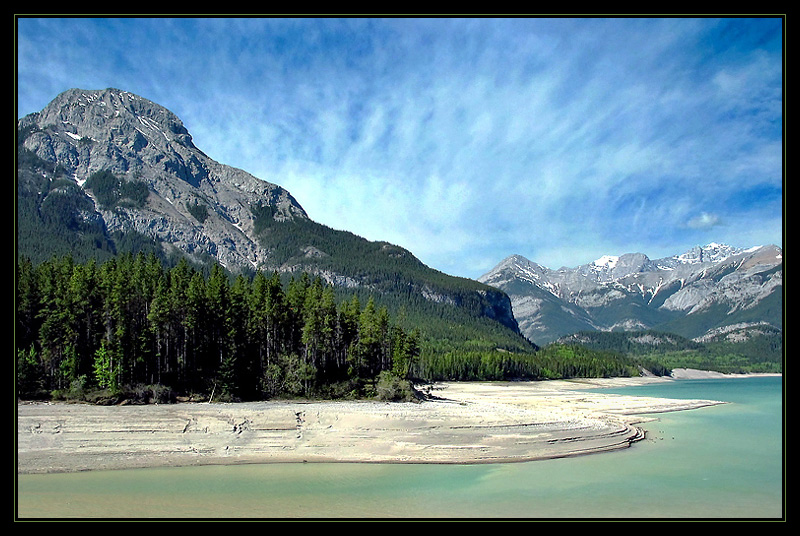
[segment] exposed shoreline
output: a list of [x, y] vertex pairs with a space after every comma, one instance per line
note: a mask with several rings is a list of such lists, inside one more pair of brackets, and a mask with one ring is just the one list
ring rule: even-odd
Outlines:
[[[681, 400], [613, 395], [596, 388], [679, 381], [671, 378], [633, 378], [562, 380], [531, 382], [440, 383], [433, 387], [434, 400], [418, 403], [392, 403], [368, 401], [279, 401], [236, 403], [188, 403], [142, 406], [101, 406], [59, 403], [20, 403], [17, 407], [17, 472], [22, 474], [217, 464], [327, 462], [406, 463], [490, 463], [524, 461], [582, 455], [625, 448], [645, 437], [638, 423], [653, 419], [645, 414], [692, 409], [724, 403], [711, 400]], [[688, 371], [675, 376], [683, 378], [710, 377], [702, 373]]]

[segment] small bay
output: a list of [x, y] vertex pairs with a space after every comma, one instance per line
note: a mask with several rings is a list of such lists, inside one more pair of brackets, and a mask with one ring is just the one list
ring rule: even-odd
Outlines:
[[275, 464], [144, 469], [18, 476], [17, 518], [206, 519], [362, 518], [529, 519], [779, 519], [784, 515], [783, 388], [782, 377], [758, 377], [688, 380], [603, 390], [607, 392], [645, 396], [721, 400], [729, 403], [711, 407], [653, 415], [654, 420], [643, 424], [648, 438], [625, 450], [578, 457], [520, 463], [468, 465], [345, 464]]

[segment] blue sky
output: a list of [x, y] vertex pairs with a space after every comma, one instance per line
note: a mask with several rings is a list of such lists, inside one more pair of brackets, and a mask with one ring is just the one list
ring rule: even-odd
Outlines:
[[21, 18], [17, 20], [17, 117], [39, 110], [68, 88], [127, 90], [167, 107], [182, 119], [198, 147], [212, 158], [288, 188], [315, 221], [374, 240], [384, 240], [406, 247], [429, 266], [454, 275], [477, 278], [510, 254], [519, 254], [548, 267], [577, 266], [607, 254], [642, 252], [654, 259], [714, 241], [742, 247], [783, 242], [782, 122], [783, 118], [783, 30], [780, 18], [537, 18], [175, 19]]

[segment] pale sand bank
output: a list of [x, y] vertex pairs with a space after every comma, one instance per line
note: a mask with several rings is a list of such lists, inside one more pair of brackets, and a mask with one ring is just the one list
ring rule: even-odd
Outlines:
[[782, 374], [774, 373], [744, 374], [731, 374], [712, 371], [682, 368], [672, 369], [672, 379], [700, 379], [737, 378], [749, 378], [755, 376], [767, 376], [780, 377]]
[[642, 414], [691, 409], [722, 403], [708, 400], [679, 400], [606, 394], [601, 389], [579, 390], [594, 387], [634, 385], [675, 380], [656, 378], [624, 378], [571, 381], [492, 383], [444, 383], [435, 385], [431, 393], [438, 399], [422, 403], [344, 402], [268, 402], [225, 404], [192, 403], [143, 406], [104, 406], [38, 403], [17, 405], [17, 473], [36, 473], [210, 464], [298, 462], [470, 463], [508, 462], [572, 456], [624, 448], [644, 436], [636, 424], [644, 421]]

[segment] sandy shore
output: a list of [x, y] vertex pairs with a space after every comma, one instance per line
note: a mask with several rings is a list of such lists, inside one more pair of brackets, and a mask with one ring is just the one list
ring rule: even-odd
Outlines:
[[782, 374], [774, 373], [744, 374], [731, 374], [712, 371], [708, 371], [693, 369], [677, 368], [672, 370], [672, 379], [702, 379], [729, 378], [733, 379], [738, 378], [747, 378], [755, 376], [771, 376], [778, 377]]
[[166, 405], [109, 407], [77, 404], [20, 403], [17, 408], [17, 458], [18, 474], [186, 465], [287, 462], [478, 463], [522, 461], [580, 455], [624, 448], [643, 437], [643, 431], [635, 425], [644, 421], [643, 414], [691, 409], [722, 403], [708, 400], [679, 400], [612, 395], [592, 387], [635, 385], [648, 382], [676, 381], [659, 377], [570, 381], [495, 383], [446, 383], [434, 385], [432, 392], [436, 400], [420, 403], [274, 401], [231, 404], [190, 403]]

